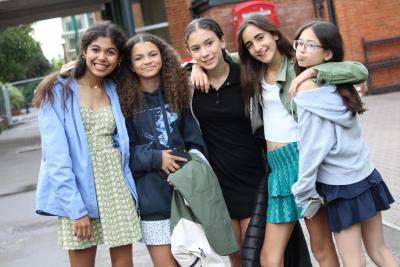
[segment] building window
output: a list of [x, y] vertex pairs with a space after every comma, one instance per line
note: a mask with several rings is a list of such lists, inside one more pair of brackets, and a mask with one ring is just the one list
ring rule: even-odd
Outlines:
[[170, 42], [170, 39], [167, 20], [166, 15], [164, 1], [162, 0], [140, 0], [135, 2], [132, 6], [132, 10], [134, 15], [136, 31], [137, 33], [144, 32], [150, 33], [158, 36], [162, 38], [168, 42]]

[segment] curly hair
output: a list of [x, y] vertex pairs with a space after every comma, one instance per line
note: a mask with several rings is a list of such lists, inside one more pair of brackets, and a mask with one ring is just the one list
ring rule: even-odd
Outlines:
[[166, 95], [171, 111], [179, 113], [190, 107], [191, 93], [187, 74], [181, 67], [180, 58], [176, 51], [167, 43], [162, 39], [154, 35], [146, 33], [142, 33], [134, 36], [128, 40], [125, 49], [126, 49], [121, 74], [117, 80], [117, 90], [119, 97], [122, 110], [126, 118], [134, 117], [134, 115], [142, 110], [144, 94], [138, 75], [131, 70], [132, 64], [132, 50], [137, 43], [150, 42], [156, 46], [159, 50], [161, 55], [162, 65], [160, 76], [162, 80], [163, 89]]

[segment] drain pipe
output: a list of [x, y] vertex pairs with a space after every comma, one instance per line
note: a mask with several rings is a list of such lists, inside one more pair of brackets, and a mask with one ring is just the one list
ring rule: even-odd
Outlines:
[[124, 30], [125, 28], [128, 37], [131, 37], [136, 34], [135, 29], [134, 20], [131, 5], [131, 1], [129, 0], [122, 0], [120, 1], [123, 20]]
[[335, 14], [334, 5], [333, 0], [327, 0], [327, 9], [329, 18], [329, 22], [330, 22], [336, 25], [337, 26]]
[[323, 17], [323, 9], [322, 0], [314, 0], [314, 5], [316, 14], [318, 19], [322, 19]]

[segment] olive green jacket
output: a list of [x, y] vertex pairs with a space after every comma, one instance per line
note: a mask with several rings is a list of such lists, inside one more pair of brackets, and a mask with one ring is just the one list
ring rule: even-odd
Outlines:
[[[314, 79], [317, 83], [322, 85], [329, 84], [335, 85], [336, 84], [358, 84], [364, 82], [368, 77], [368, 71], [364, 65], [358, 62], [352, 61], [347, 61], [343, 62], [330, 62], [311, 67], [318, 71], [317, 77]], [[289, 93], [291, 82], [296, 76], [294, 69], [294, 60], [283, 56], [281, 64], [276, 81], [280, 89], [280, 98], [284, 107], [294, 118], [297, 122], [297, 115], [295, 102], [291, 102], [292, 98]], [[255, 95], [251, 101], [250, 108], [250, 116], [252, 124], [253, 133], [262, 125], [262, 121], [259, 108], [259, 104], [262, 104], [260, 93], [257, 90]], [[239, 62], [239, 58], [237, 53], [231, 53], [227, 55], [233, 62]]]
[[175, 227], [182, 218], [202, 225], [210, 245], [219, 255], [227, 255], [240, 250], [231, 224], [231, 219], [226, 206], [218, 180], [210, 165], [198, 156], [191, 152], [192, 159], [186, 163], [183, 167], [174, 173], [170, 174], [168, 178], [175, 188], [172, 199], [171, 206], [170, 228], [172, 233]]

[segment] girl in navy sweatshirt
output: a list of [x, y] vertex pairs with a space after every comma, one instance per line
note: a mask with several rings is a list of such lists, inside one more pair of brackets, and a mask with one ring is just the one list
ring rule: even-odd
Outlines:
[[179, 169], [188, 157], [187, 151], [206, 154], [206, 149], [199, 129], [192, 115], [190, 108], [190, 89], [185, 71], [181, 69], [178, 55], [165, 41], [151, 34], [140, 34], [131, 38], [127, 44], [127, 66], [123, 74], [124, 80], [117, 85], [123, 112], [126, 118], [126, 123], [130, 140], [130, 166], [138, 189], [142, 237], [148, 248], [154, 266], [177, 266], [170, 250], [170, 210], [173, 187], [167, 182], [167, 176]]

